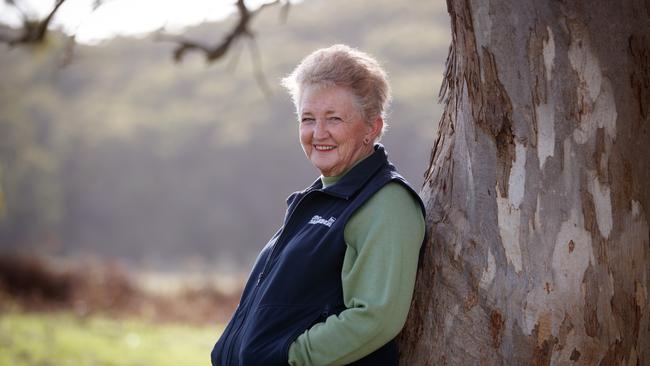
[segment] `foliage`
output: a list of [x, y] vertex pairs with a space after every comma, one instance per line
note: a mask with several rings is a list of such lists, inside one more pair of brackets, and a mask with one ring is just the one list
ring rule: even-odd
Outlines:
[[[242, 286], [234, 278], [214, 277], [206, 273], [194, 278], [178, 273], [140, 273], [127, 270], [124, 266], [112, 262], [88, 261], [71, 264], [67, 261], [52, 261], [33, 256], [25, 257], [0, 254], [0, 313], [5, 309], [18, 309], [30, 311], [72, 311], [79, 316], [103, 315], [123, 318], [136, 317], [153, 321], [192, 324], [215, 324], [227, 321], [237, 305]], [[231, 283], [229, 290], [225, 286], [229, 279]], [[156, 282], [163, 285], [152, 286]]]

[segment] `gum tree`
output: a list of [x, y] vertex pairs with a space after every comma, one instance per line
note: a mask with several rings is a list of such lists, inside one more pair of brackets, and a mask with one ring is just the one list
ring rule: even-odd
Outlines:
[[428, 208], [428, 241], [423, 255], [412, 311], [400, 340], [403, 365], [552, 364], [650, 365], [650, 252], [648, 219], [650, 215], [650, 137], [648, 129], [650, 105], [650, 2], [641, 0], [606, 1], [447, 0], [453, 35], [441, 94], [445, 104], [422, 193]]

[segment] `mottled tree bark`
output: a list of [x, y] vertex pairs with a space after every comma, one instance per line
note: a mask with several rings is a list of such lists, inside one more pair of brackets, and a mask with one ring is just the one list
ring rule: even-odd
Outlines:
[[428, 238], [421, 262], [412, 309], [400, 340], [402, 365], [598, 365], [650, 365], [650, 133], [650, 0], [535, 1], [531, 0], [448, 0], [453, 36], [442, 93], [445, 105], [422, 193], [428, 209]]

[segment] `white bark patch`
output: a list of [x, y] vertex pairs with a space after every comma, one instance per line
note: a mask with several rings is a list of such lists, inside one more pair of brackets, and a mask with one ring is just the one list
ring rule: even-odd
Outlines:
[[552, 71], [554, 63], [555, 55], [555, 49], [554, 38], [552, 30], [547, 26], [548, 40], [543, 43], [543, 55], [545, 66], [546, 73], [546, 77], [547, 81], [550, 81], [552, 76]]
[[526, 170], [525, 172], [526, 157], [526, 148], [523, 144], [516, 142], [515, 147], [515, 160], [511, 168], [509, 179], [509, 184], [508, 193], [511, 204], [516, 208], [519, 208], [524, 196]]
[[495, 258], [490, 248], [488, 251], [487, 266], [483, 272], [481, 279], [479, 284], [481, 288], [486, 289], [491, 284], [495, 277], [496, 273], [496, 267]]
[[566, 314], [570, 315], [577, 328], [582, 328], [580, 311], [583, 307], [583, 297], [576, 297], [575, 293], [581, 293], [583, 276], [590, 263], [594, 263], [591, 235], [584, 228], [582, 212], [573, 207], [568, 219], [561, 224], [560, 230], [557, 235], [551, 260], [551, 278], [542, 278], [531, 291], [527, 294], [524, 309], [522, 327], [524, 334], [530, 335], [544, 314], [551, 313], [550, 322], [547, 326], [553, 336], [558, 336], [560, 326]]
[[[522, 257], [520, 243], [520, 236], [521, 214], [519, 207], [523, 199], [525, 190], [525, 169], [527, 149], [522, 143], [515, 142], [515, 160], [512, 165], [509, 178], [508, 187], [508, 198], [501, 197], [499, 193], [497, 197], [498, 217], [498, 221], [502, 245], [503, 245], [507, 259], [514, 267], [517, 273], [522, 272]], [[495, 191], [500, 192], [496, 188]]]
[[579, 144], [583, 144], [592, 139], [595, 135], [598, 128], [605, 128], [606, 134], [610, 141], [616, 138], [616, 129], [617, 111], [612, 87], [610, 81], [605, 79], [598, 83], [601, 87], [598, 95], [593, 104], [586, 101], [583, 102], [592, 104], [592, 108], [585, 111], [580, 123], [573, 133], [574, 140]]
[[502, 245], [504, 247], [507, 260], [514, 266], [516, 272], [521, 272], [522, 268], [522, 258], [519, 240], [520, 230], [520, 212], [519, 208], [514, 207], [507, 198], [497, 197], [498, 217], [498, 222]]
[[594, 171], [587, 171], [587, 175], [589, 180], [587, 187], [589, 192], [593, 198], [596, 214], [597, 223], [599, 231], [605, 239], [609, 238], [613, 225], [613, 221], [611, 201], [611, 190], [609, 186], [601, 183], [596, 175]]
[[540, 169], [542, 169], [547, 158], [554, 156], [555, 141], [554, 118], [555, 107], [554, 104], [548, 103], [538, 105], [535, 109], [538, 132], [537, 135], [537, 151]]
[[632, 200], [631, 203], [632, 212], [632, 216], [633, 218], [637, 218], [639, 216], [640, 212], [640, 202], [635, 200]]
[[478, 5], [475, 11], [475, 16], [472, 16], [472, 20], [475, 22], [475, 26], [477, 30], [475, 34], [478, 46], [484, 46], [490, 43], [491, 39], [492, 29], [492, 17], [489, 13], [489, 4], [490, 3], [486, 2], [482, 5]]
[[467, 196], [468, 202], [468, 206], [471, 205], [470, 200], [473, 202], [476, 195], [476, 186], [474, 182], [473, 169], [473, 160], [470, 153], [469, 148], [465, 146], [466, 157], [467, 171], [467, 178], [468, 176], [467, 182], [468, 198]]
[[[582, 105], [580, 123], [573, 133], [574, 140], [579, 144], [583, 144], [592, 139], [598, 128], [605, 128], [610, 144], [616, 137], [616, 127], [617, 113], [613, 90], [611, 84], [608, 79], [604, 78], [596, 57], [591, 50], [587, 39], [576, 38], [572, 40], [568, 54], [572, 67], [576, 72], [580, 81], [578, 88], [578, 97]], [[607, 164], [607, 155], [601, 160], [601, 164]]]
[[575, 293], [579, 293], [581, 288], [582, 278], [590, 262], [595, 263], [593, 256], [592, 243], [591, 235], [584, 229], [582, 215], [573, 208], [568, 219], [561, 224], [560, 230], [556, 236], [555, 245], [552, 257], [552, 270], [555, 286], [558, 292], [562, 293], [566, 293], [573, 297]]
[[551, 288], [552, 279], [542, 279], [539, 286], [537, 286], [527, 294], [523, 312], [522, 330], [524, 334], [531, 335], [534, 329], [537, 325], [540, 319], [546, 314], [551, 314], [547, 327], [550, 334], [557, 335], [559, 330], [559, 325], [562, 319], [558, 316], [557, 312], [553, 310], [553, 305], [557, 300], [557, 291], [546, 291], [546, 283], [550, 283], [548, 288]]
[[602, 80], [602, 73], [598, 63], [597, 59], [591, 50], [586, 39], [581, 39], [572, 39], [568, 53], [569, 59], [573, 69], [576, 71], [580, 80], [590, 97], [589, 101], [594, 101], [599, 93]]

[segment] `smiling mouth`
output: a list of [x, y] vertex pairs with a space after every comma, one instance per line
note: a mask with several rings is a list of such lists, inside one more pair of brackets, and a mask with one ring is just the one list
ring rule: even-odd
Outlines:
[[336, 146], [326, 145], [314, 145], [314, 148], [318, 151], [330, 151], [336, 148]]

